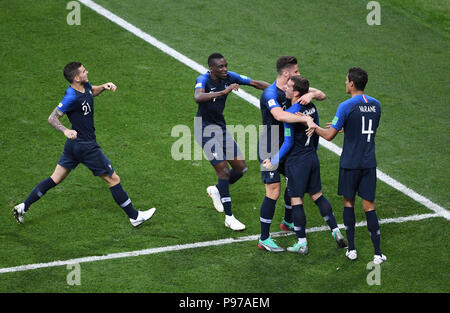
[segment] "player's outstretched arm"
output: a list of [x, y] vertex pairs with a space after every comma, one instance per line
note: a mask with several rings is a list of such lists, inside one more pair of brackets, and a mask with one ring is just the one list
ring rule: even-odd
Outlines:
[[280, 107], [275, 107], [270, 111], [273, 116], [277, 121], [289, 123], [303, 123], [308, 124], [312, 122], [312, 118], [310, 116], [302, 114], [303, 113], [298, 112], [295, 114], [285, 111]]
[[255, 80], [251, 80], [249, 85], [257, 89], [263, 90], [267, 88], [270, 84], [264, 81]]
[[48, 119], [49, 124], [55, 128], [57, 130], [62, 132], [68, 139], [72, 139], [73, 140], [77, 138], [77, 132], [74, 130], [67, 129], [60, 121], [59, 119], [65, 114], [57, 109], [56, 107], [50, 115]]
[[215, 98], [228, 94], [232, 91], [234, 90], [238, 90], [239, 86], [238, 84], [234, 83], [225, 89], [221, 91], [215, 92], [205, 93], [205, 89], [203, 88], [196, 88], [194, 92], [194, 98], [197, 103], [207, 102], [214, 99]]
[[117, 87], [114, 83], [110, 82], [97, 86], [92, 86], [92, 93], [94, 97], [100, 94], [105, 90], [111, 90], [115, 92], [117, 88]]
[[320, 136], [328, 141], [329, 141], [333, 140], [338, 133], [338, 130], [332, 127], [331, 127], [324, 129], [316, 125], [315, 130], [316, 133]]

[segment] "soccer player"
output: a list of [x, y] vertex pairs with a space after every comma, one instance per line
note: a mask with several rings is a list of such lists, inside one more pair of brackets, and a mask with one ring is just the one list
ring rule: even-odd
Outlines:
[[[24, 217], [30, 208], [31, 204], [37, 201], [49, 190], [62, 182], [77, 165], [81, 163], [88, 167], [95, 176], [100, 176], [108, 185], [115, 201], [124, 211], [128, 216], [132, 226], [137, 227], [152, 217], [155, 212], [155, 207], [145, 211], [136, 210], [127, 194], [122, 187], [119, 177], [112, 166], [110, 161], [103, 152], [96, 140], [94, 124], [94, 97], [99, 95], [105, 90], [115, 91], [117, 87], [111, 82], [97, 86], [91, 85], [88, 79], [88, 72], [80, 62], [71, 62], [65, 66], [63, 73], [70, 85], [66, 90], [64, 97], [48, 118], [48, 122], [57, 130], [63, 133], [67, 138], [63, 152], [52, 175], [41, 182], [36, 186], [23, 203], [16, 205], [13, 212], [18, 223], [23, 224]], [[72, 129], [68, 129], [60, 122], [60, 118], [66, 113], [72, 125]]]
[[[332, 231], [332, 235], [339, 247], [342, 248], [346, 246], [345, 240], [340, 231], [333, 213], [331, 204], [322, 193], [319, 158], [316, 151], [318, 147], [319, 137], [312, 128], [307, 134], [307, 128], [304, 124], [298, 123], [292, 124], [284, 123], [284, 142], [278, 153], [270, 159], [263, 160], [263, 166], [270, 170], [285, 157], [285, 172], [288, 179], [287, 183], [292, 206], [294, 227], [298, 240], [293, 246], [286, 249], [289, 251], [306, 255], [308, 251], [306, 236], [306, 217], [303, 205], [303, 196], [307, 191], [319, 209], [322, 216]], [[295, 113], [300, 112], [313, 118], [314, 123], [319, 124], [319, 117], [317, 109], [312, 102], [302, 105], [298, 101], [300, 97], [308, 92], [309, 88], [309, 81], [299, 76], [292, 76], [287, 84], [286, 97], [291, 100], [292, 105], [286, 112]]]
[[[277, 77], [274, 83], [265, 89], [260, 99], [260, 105], [262, 117], [263, 129], [259, 139], [258, 150], [258, 156], [260, 163], [277, 153], [284, 140], [283, 122], [292, 123], [308, 123], [308, 125], [314, 125], [312, 118], [299, 114], [294, 114], [284, 111], [290, 104], [285, 95], [286, 85], [289, 79], [295, 75], [299, 75], [298, 62], [295, 56], [280, 56], [276, 63]], [[285, 250], [277, 245], [270, 236], [270, 228], [275, 210], [276, 203], [281, 193], [280, 173], [284, 175], [284, 165], [282, 162], [276, 169], [269, 171], [261, 166], [262, 181], [265, 185], [265, 196], [260, 209], [261, 234], [258, 243], [258, 248], [273, 252], [281, 252]], [[294, 226], [292, 220], [292, 209], [287, 191], [285, 190], [284, 194], [285, 206], [285, 216], [280, 226], [282, 230], [294, 230]], [[320, 90], [313, 88], [309, 88], [309, 92], [301, 96], [299, 100], [301, 104], [308, 104], [312, 99], [321, 100], [325, 99], [326, 95]]]
[[[194, 126], [195, 139], [202, 148], [211, 164], [214, 168], [218, 178], [217, 185], [207, 187], [207, 194], [212, 198], [215, 209], [219, 212], [225, 211], [225, 226], [236, 231], [245, 230], [245, 225], [235, 218], [232, 212], [232, 206], [229, 187], [240, 179], [247, 170], [247, 166], [240, 150], [232, 136], [227, 130], [223, 112], [228, 94], [234, 90], [238, 90], [239, 85], [249, 85], [263, 91], [269, 84], [263, 81], [253, 80], [245, 76], [229, 71], [227, 61], [221, 53], [213, 53], [208, 58], [209, 71], [197, 78], [194, 93], [194, 98], [198, 105]], [[230, 170], [228, 164], [232, 165]]]
[[315, 127], [315, 132], [326, 140], [331, 141], [342, 128], [344, 129], [344, 140], [343, 149], [340, 159], [338, 194], [344, 197], [344, 207], [343, 218], [347, 236], [348, 244], [346, 255], [351, 261], [357, 259], [357, 253], [354, 243], [355, 221], [354, 205], [356, 192], [362, 199], [362, 205], [365, 212], [368, 228], [374, 248], [374, 264], [379, 264], [387, 260], [386, 256], [382, 254], [380, 247], [380, 232], [378, 218], [375, 210], [376, 174], [375, 138], [381, 115], [381, 107], [378, 100], [363, 93], [368, 80], [368, 75], [366, 71], [358, 67], [350, 68], [346, 77], [346, 92], [350, 94], [351, 98], [343, 102], [338, 106], [336, 114], [329, 128], [324, 129], [319, 127]]

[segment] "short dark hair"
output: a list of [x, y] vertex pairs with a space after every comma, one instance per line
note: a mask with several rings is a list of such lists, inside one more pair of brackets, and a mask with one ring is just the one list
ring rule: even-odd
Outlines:
[[225, 57], [222, 54], [218, 53], [214, 53], [212, 54], [208, 57], [208, 65], [209, 67], [213, 65], [213, 60], [217, 59], [221, 59]]
[[362, 91], [364, 91], [366, 85], [368, 81], [368, 75], [366, 71], [361, 68], [357, 67], [353, 67], [349, 69], [348, 74], [348, 81], [354, 83], [356, 89]]
[[276, 65], [276, 69], [278, 74], [282, 74], [282, 71], [288, 67], [298, 64], [296, 57], [292, 56], [282, 56], [278, 58]]
[[64, 68], [63, 72], [64, 76], [69, 83], [73, 83], [74, 76], [75, 77], [78, 73], [79, 68], [83, 65], [79, 62], [70, 62], [72, 63], [68, 63]]
[[309, 89], [310, 85], [308, 79], [305, 78], [300, 76], [301, 75], [295, 75], [290, 78], [294, 83], [293, 87], [294, 91], [298, 91], [300, 93], [300, 97], [301, 96], [309, 92]]

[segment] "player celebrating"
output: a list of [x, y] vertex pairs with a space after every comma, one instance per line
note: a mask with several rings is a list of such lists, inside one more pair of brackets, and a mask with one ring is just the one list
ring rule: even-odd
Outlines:
[[388, 259], [382, 253], [380, 247], [380, 234], [378, 218], [375, 209], [376, 175], [375, 137], [381, 116], [381, 107], [378, 100], [363, 93], [368, 80], [367, 72], [360, 68], [350, 68], [346, 77], [346, 92], [350, 94], [351, 98], [341, 103], [338, 108], [330, 127], [326, 129], [316, 127], [314, 132], [330, 142], [343, 127], [344, 131], [344, 140], [343, 149], [340, 159], [338, 194], [344, 196], [344, 211], [343, 216], [348, 242], [348, 249], [345, 255], [351, 260], [356, 260], [357, 254], [354, 243], [355, 219], [354, 207], [356, 190], [362, 199], [362, 205], [365, 212], [368, 228], [374, 248], [374, 264], [380, 264]]
[[[120, 178], [112, 167], [111, 163], [97, 143], [94, 125], [94, 97], [99, 95], [105, 90], [115, 91], [117, 87], [111, 82], [96, 86], [90, 84], [88, 78], [88, 72], [80, 62], [71, 62], [65, 66], [63, 73], [65, 78], [69, 81], [70, 85], [67, 89], [62, 100], [49, 116], [48, 121], [54, 128], [62, 132], [67, 138], [64, 150], [52, 175], [37, 185], [23, 203], [18, 204], [13, 210], [14, 215], [18, 223], [22, 224], [31, 204], [38, 200], [50, 189], [62, 182], [77, 165], [81, 163], [88, 167], [95, 176], [99, 176], [108, 184], [113, 197], [116, 202], [125, 212], [128, 216], [132, 226], [137, 227], [152, 217], [156, 209], [152, 208], [146, 211], [138, 211], [134, 208], [130, 199], [121, 186]], [[60, 119], [66, 113], [72, 125], [72, 130], [61, 124]]]
[[[228, 94], [232, 91], [238, 89], [239, 85], [249, 85], [262, 90], [266, 88], [269, 84], [263, 81], [257, 81], [230, 71], [228, 71], [228, 65], [226, 59], [219, 53], [213, 53], [208, 58], [209, 71], [197, 78], [194, 93], [195, 100], [198, 104], [198, 110], [195, 121], [195, 139], [201, 146], [211, 164], [214, 168], [218, 177], [218, 181], [217, 185], [207, 187], [207, 194], [212, 198], [215, 209], [219, 212], [225, 211], [225, 226], [233, 230], [238, 231], [245, 229], [245, 225], [236, 219], [232, 213], [231, 199], [229, 189], [229, 185], [233, 184], [243, 176], [247, 169], [246, 163], [239, 148], [231, 135], [226, 128], [226, 124], [223, 112]], [[231, 169], [227, 166], [229, 162]]]
[[[307, 126], [300, 123], [292, 124], [284, 123], [284, 142], [278, 153], [270, 159], [265, 159], [262, 165], [271, 171], [286, 155], [285, 167], [286, 175], [288, 179], [288, 188], [293, 211], [294, 229], [297, 235], [298, 242], [286, 250], [306, 255], [308, 251], [306, 236], [306, 218], [303, 206], [303, 197], [306, 191], [309, 193], [312, 199], [316, 204], [322, 216], [332, 231], [332, 235], [339, 247], [343, 248], [347, 245], [337, 225], [330, 202], [323, 195], [321, 190], [320, 165], [316, 151], [318, 147], [319, 137], [312, 128], [307, 132]], [[312, 102], [302, 105], [298, 102], [299, 98], [308, 92], [309, 88], [309, 81], [299, 76], [292, 76], [287, 84], [286, 97], [291, 100], [292, 105], [286, 112], [295, 113], [300, 112], [313, 118], [314, 122], [319, 125], [319, 117], [317, 109]]]
[[[276, 81], [271, 85], [265, 89], [260, 99], [260, 106], [264, 128], [259, 139], [258, 152], [260, 163], [265, 159], [269, 158], [277, 153], [284, 140], [283, 122], [292, 123], [309, 123], [314, 124], [309, 116], [297, 115], [283, 111], [290, 106], [290, 102], [286, 98], [285, 91], [288, 80], [295, 75], [299, 75], [298, 64], [297, 59], [293, 56], [280, 56], [276, 62], [277, 76]], [[275, 210], [276, 202], [280, 195], [281, 190], [280, 173], [284, 175], [284, 166], [282, 162], [277, 168], [270, 171], [261, 166], [262, 181], [265, 185], [265, 197], [261, 205], [260, 212], [261, 234], [258, 243], [258, 248], [273, 252], [281, 252], [286, 250], [280, 247], [270, 238], [270, 228]], [[285, 190], [284, 194], [285, 206], [285, 216], [280, 226], [284, 230], [293, 230], [294, 226], [292, 220], [292, 209], [287, 191]], [[320, 90], [313, 88], [309, 88], [309, 92], [301, 96], [299, 100], [301, 104], [308, 104], [312, 99], [323, 100], [327, 96]]]

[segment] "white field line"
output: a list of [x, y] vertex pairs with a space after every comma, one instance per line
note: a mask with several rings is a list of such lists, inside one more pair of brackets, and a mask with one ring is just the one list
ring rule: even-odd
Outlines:
[[[110, 254], [101, 256], [92, 256], [52, 262], [31, 264], [0, 269], [0, 274], [5, 273], [11, 273], [46, 268], [91, 262], [140, 256], [150, 255], [159, 253], [184, 250], [189, 249], [223, 245], [240, 242], [253, 241], [257, 241], [260, 235], [253, 235], [243, 237], [222, 239], [218, 240], [193, 243], [155, 248]], [[430, 218], [441, 217], [440, 215], [431, 213], [427, 214], [415, 215], [404, 217], [382, 219], [378, 222], [381, 224], [400, 223], [411, 221], [417, 221]], [[306, 230], [306, 233], [320, 232], [329, 230], [328, 226], [321, 226], [319, 227], [313, 227]], [[295, 234], [292, 232], [283, 232], [271, 233], [271, 237], [278, 237], [291, 235]], [[355, 227], [366, 226], [366, 222], [358, 222]], [[338, 224], [339, 228], [344, 228], [343, 224]]]
[[[83, 4], [128, 31], [181, 62], [201, 74], [205, 73], [207, 69], [201, 65], [182, 54], [131, 24], [101, 6], [90, 0], [78, 0]], [[450, 220], [450, 213], [449, 211], [409, 188], [394, 179], [381, 171], [377, 169], [377, 176], [382, 181], [433, 211], [448, 220]], [[255, 97], [242, 90], [236, 91], [238, 92], [232, 91], [237, 95], [256, 107], [259, 108], [259, 100]], [[341, 156], [342, 148], [333, 143], [327, 141], [320, 138], [320, 144], [329, 150]]]
[[[0, 273], [8, 273], [60, 266], [122, 258], [149, 255], [166, 252], [184, 250], [188, 249], [222, 245], [239, 242], [253, 241], [258, 239], [260, 235], [252, 235], [244, 237], [233, 238], [179, 245], [170, 246], [140, 250], [128, 252], [115, 253], [102, 256], [94, 256], [44, 263], [38, 263], [0, 269]], [[205, 73], [207, 69], [171, 48], [100, 6], [89, 0], [78, 0], [83, 4], [144, 40], [171, 56], [200, 73]], [[432, 210], [436, 214], [429, 214], [413, 215], [405, 217], [381, 219], [379, 224], [397, 223], [401, 223], [409, 221], [416, 221], [436, 217], [444, 217], [449, 221], [450, 215], [448, 211], [400, 183], [377, 169], [378, 178], [403, 193]], [[251, 95], [241, 90], [235, 93], [253, 105], [259, 108], [259, 101]], [[342, 149], [336, 145], [321, 139], [321, 144], [331, 151], [341, 155]], [[327, 226], [308, 228], [307, 233], [319, 232], [328, 230]], [[292, 232], [279, 232], [270, 234], [273, 237], [292, 235]], [[367, 225], [364, 221], [356, 224], [356, 227], [361, 227]], [[339, 228], [343, 228], [343, 224], [338, 224]]]

